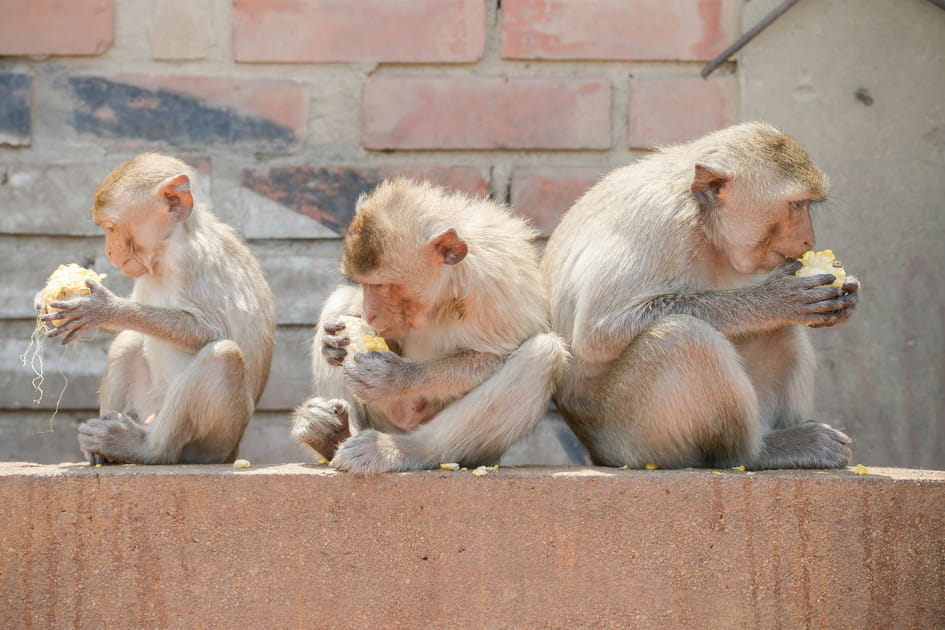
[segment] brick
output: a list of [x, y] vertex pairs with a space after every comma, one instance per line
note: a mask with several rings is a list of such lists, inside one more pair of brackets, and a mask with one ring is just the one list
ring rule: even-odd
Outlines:
[[215, 39], [212, 10], [213, 4], [212, 0], [154, 0], [150, 36], [152, 56], [156, 59], [166, 60], [204, 59], [215, 43]]
[[533, 166], [517, 168], [512, 173], [510, 196], [510, 203], [517, 212], [531, 219], [532, 223], [541, 230], [541, 236], [550, 236], [562, 216], [578, 198], [599, 180], [609, 169], [605, 167], [584, 166], [566, 167]]
[[3, 0], [0, 4], [0, 55], [100, 55], [112, 45], [114, 17], [112, 0], [84, 0], [80, 2], [73, 0]]
[[505, 58], [532, 59], [668, 60], [694, 61], [712, 59], [738, 36], [740, 0], [627, 0], [617, 2], [610, 0], [503, 0], [501, 8], [502, 34], [502, 53]]
[[31, 142], [31, 81], [29, 75], [9, 73], [0, 75], [0, 145], [17, 146], [29, 146]]
[[364, 95], [364, 147], [371, 149], [605, 149], [610, 147], [610, 84], [604, 80], [528, 78], [444, 78], [372, 77], [366, 84]]
[[354, 3], [349, 0], [235, 0], [233, 7], [233, 46], [235, 60], [245, 62], [401, 62], [405, 63], [474, 62], [482, 56], [485, 39], [485, 0], [360, 0]]
[[165, 146], [177, 148], [203, 148], [209, 145], [242, 144], [283, 152], [304, 136], [307, 124], [308, 88], [302, 84], [291, 80], [239, 79], [193, 76], [142, 75], [74, 76], [63, 80], [73, 108], [68, 117], [68, 122], [76, 132], [93, 136], [99, 141], [118, 146]]
[[[323, 235], [341, 236], [353, 215], [355, 204], [360, 194], [370, 191], [385, 178], [400, 176], [428, 180], [445, 187], [462, 191], [473, 195], [484, 196], [489, 193], [489, 182], [478, 169], [467, 167], [380, 166], [376, 167], [303, 167], [275, 167], [266, 172], [245, 168], [242, 178], [243, 187], [298, 214], [312, 219], [328, 230]], [[270, 217], [263, 217], [267, 222], [271, 222]]]
[[630, 83], [628, 134], [630, 148], [647, 148], [692, 140], [707, 133], [735, 123], [737, 85], [735, 77], [722, 77], [705, 80], [695, 77], [676, 77], [672, 78], [633, 78]]
[[[90, 210], [96, 186], [101, 179], [126, 157], [111, 158], [107, 163], [25, 164], [18, 163], [0, 164], [0, 208], [21, 208], [29, 211], [6, 212], [0, 213], [0, 233], [28, 235], [42, 234], [64, 236], [102, 236], [102, 229], [91, 220]], [[199, 176], [198, 189], [204, 202], [211, 203], [210, 161], [203, 156], [178, 156], [196, 169]]]

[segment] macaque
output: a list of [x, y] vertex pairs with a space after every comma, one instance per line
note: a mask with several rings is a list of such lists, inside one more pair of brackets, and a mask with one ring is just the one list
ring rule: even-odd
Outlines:
[[796, 259], [815, 246], [810, 207], [826, 198], [827, 179], [795, 139], [765, 123], [746, 123], [724, 129], [687, 144], [664, 148], [603, 178], [572, 206], [549, 240], [542, 262], [551, 308], [552, 329], [567, 340], [573, 357], [557, 383], [556, 401], [565, 419], [599, 465], [666, 468], [744, 465], [751, 469], [844, 467], [852, 456], [849, 436], [827, 425], [812, 421], [815, 359], [803, 326], [837, 326], [849, 320], [857, 301], [859, 282], [849, 275], [838, 289], [831, 274], [794, 277], [801, 264]]
[[125, 274], [135, 279], [131, 298], [118, 297], [97, 281], [85, 280], [92, 294], [49, 304], [60, 311], [41, 316], [41, 320], [58, 324], [47, 336], [60, 337], [66, 345], [97, 327], [117, 334], [110, 347], [99, 395], [100, 415], [79, 425], [79, 444], [91, 463], [227, 463], [235, 460], [240, 441], [268, 379], [274, 338], [275, 318], [272, 294], [255, 257], [230, 227], [222, 223], [198, 198], [192, 168], [174, 157], [144, 153], [120, 165], [102, 180], [95, 194], [91, 217], [104, 231], [106, 256]]
[[[509, 446], [537, 426], [549, 403], [553, 384], [568, 355], [559, 336], [548, 333], [547, 307], [536, 254], [530, 242], [535, 232], [497, 203], [449, 192], [426, 183], [399, 179], [381, 183], [369, 196], [362, 196], [345, 237], [341, 266], [344, 275], [359, 286], [340, 286], [326, 301], [315, 332], [313, 369], [316, 394], [293, 413], [293, 437], [330, 460], [335, 468], [362, 474], [432, 468], [449, 461], [469, 466], [494, 463]], [[359, 314], [392, 349], [348, 355], [349, 334], [340, 317]]]

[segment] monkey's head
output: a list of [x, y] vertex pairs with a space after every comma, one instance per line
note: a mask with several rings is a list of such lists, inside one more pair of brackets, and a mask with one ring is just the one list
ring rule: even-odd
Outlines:
[[702, 208], [706, 233], [715, 246], [724, 253], [735, 270], [747, 274], [770, 271], [814, 248], [815, 240], [810, 211], [811, 205], [826, 199], [828, 180], [812, 161], [801, 145], [790, 136], [768, 124], [755, 122], [736, 125], [707, 136], [693, 143], [696, 158], [690, 191]]
[[93, 220], [104, 229], [106, 255], [112, 263], [128, 276], [135, 277], [157, 273], [168, 241], [179, 225], [187, 221], [195, 207], [192, 191], [193, 171], [186, 163], [172, 157], [146, 152], [118, 166], [101, 181], [96, 191], [92, 211]]
[[446, 294], [450, 269], [463, 261], [468, 252], [468, 244], [449, 223], [450, 198], [444, 191], [429, 184], [402, 179], [384, 181], [369, 195], [363, 195], [358, 202], [355, 215], [346, 232], [341, 266], [343, 275], [362, 286], [364, 297], [364, 319], [385, 338], [401, 338], [412, 329], [425, 327], [433, 310], [440, 306]]

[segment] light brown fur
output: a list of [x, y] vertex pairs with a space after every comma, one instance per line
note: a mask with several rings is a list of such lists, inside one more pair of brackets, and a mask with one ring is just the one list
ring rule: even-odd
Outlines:
[[833, 276], [793, 277], [799, 264], [793, 260], [815, 244], [809, 206], [826, 195], [827, 180], [795, 140], [765, 123], [745, 123], [708, 135], [689, 144], [668, 147], [608, 175], [574, 204], [550, 239], [541, 265], [549, 290], [553, 330], [569, 341], [573, 358], [557, 385], [556, 401], [565, 418], [599, 464], [672, 467], [743, 464], [754, 468], [843, 466], [850, 459], [849, 437], [825, 425], [812, 422], [815, 357], [801, 325], [834, 326], [847, 321], [856, 303], [858, 282], [850, 277], [840, 290], [829, 286]]
[[[567, 356], [560, 338], [548, 332], [546, 302], [535, 253], [530, 242], [535, 233], [501, 206], [485, 199], [473, 199], [422, 183], [398, 179], [382, 183], [372, 194], [361, 199], [345, 240], [342, 271], [362, 288], [340, 287], [326, 302], [316, 330], [313, 365], [316, 395], [294, 413], [293, 436], [331, 459], [334, 467], [361, 473], [430, 468], [451, 460], [468, 464], [495, 463], [508, 446], [531, 430], [542, 417], [550, 398], [552, 385]], [[346, 335], [336, 320], [346, 314], [362, 314], [397, 351], [358, 355], [344, 362]]]
[[246, 426], [268, 380], [274, 339], [275, 317], [271, 291], [254, 256], [230, 227], [223, 224], [197, 198], [194, 172], [179, 159], [155, 154], [144, 154], [119, 166], [101, 181], [95, 196], [92, 217], [106, 229], [106, 251], [112, 262], [136, 278], [131, 298], [118, 298], [100, 284], [91, 283], [92, 295], [61, 303], [64, 322], [49, 335], [62, 337], [67, 344], [82, 331], [100, 327], [118, 334], [109, 351], [108, 363], [100, 388], [100, 416], [80, 425], [80, 445], [93, 462], [170, 463], [217, 463], [233, 461]]

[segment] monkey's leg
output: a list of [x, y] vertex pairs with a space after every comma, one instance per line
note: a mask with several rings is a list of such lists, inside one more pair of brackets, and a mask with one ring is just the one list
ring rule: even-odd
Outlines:
[[[143, 347], [144, 335], [134, 331], [124, 331], [117, 335], [109, 348], [107, 366], [100, 383], [99, 400], [99, 417], [103, 417], [110, 412], [118, 412], [135, 418], [146, 417], [156, 406], [156, 400], [153, 404], [147, 399], [152, 398], [150, 370], [144, 358]], [[91, 465], [113, 463], [101, 454], [82, 447]], [[80, 445], [84, 444], [80, 433]]]
[[467, 465], [494, 464], [509, 446], [532, 430], [541, 419], [548, 406], [554, 382], [566, 359], [567, 352], [563, 341], [555, 334], [541, 334], [530, 339], [520, 346], [497, 372], [462, 398], [450, 404], [428, 423], [407, 434], [386, 434], [371, 430], [356, 435], [342, 443], [332, 462], [335, 467], [363, 474], [437, 467], [442, 462], [459, 462]]
[[805, 330], [798, 326], [791, 326], [768, 334], [741, 340], [737, 344], [747, 372], [754, 384], [760, 403], [762, 424], [764, 431], [762, 451], [756, 461], [748, 465], [754, 468], [829, 468], [846, 466], [852, 456], [849, 437], [828, 425], [807, 421], [813, 414], [815, 356]]
[[254, 409], [251, 391], [246, 381], [242, 351], [233, 341], [223, 340], [209, 344], [196, 354], [189, 366], [172, 381], [153, 421], [145, 425], [121, 413], [109, 413], [98, 419], [92, 419], [80, 426], [80, 441], [84, 450], [97, 453], [112, 460], [146, 464], [175, 463], [218, 463], [229, 462], [235, 459], [239, 442]]
[[712, 465], [722, 466], [746, 464], [752, 461], [761, 444], [757, 399], [752, 384], [741, 366], [738, 354], [727, 338], [702, 320], [687, 315], [672, 315], [659, 320], [633, 341], [613, 364], [611, 372], [585, 390], [583, 406], [558, 401], [565, 417], [588, 448], [595, 463], [611, 466], [643, 467], [649, 463], [664, 468]]
[[145, 417], [156, 410], [158, 402], [150, 391], [152, 386], [150, 370], [145, 360], [143, 347], [144, 335], [134, 331], [122, 331], [115, 339], [109, 348], [107, 365], [100, 384], [99, 399], [100, 416], [112, 411], [117, 411], [136, 418]]

